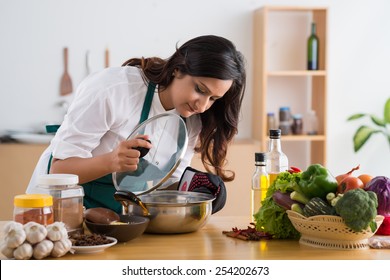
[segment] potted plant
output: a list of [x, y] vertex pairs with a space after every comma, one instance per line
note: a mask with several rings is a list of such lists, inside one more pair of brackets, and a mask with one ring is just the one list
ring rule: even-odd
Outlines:
[[362, 147], [370, 138], [374, 134], [379, 133], [384, 135], [387, 139], [390, 146], [390, 98], [388, 98], [385, 104], [382, 118], [372, 114], [362, 113], [358, 113], [350, 116], [347, 120], [348, 121], [356, 120], [365, 117], [369, 117], [373, 124], [372, 126], [362, 125], [358, 128], [353, 137], [354, 149], [355, 152], [358, 152]]

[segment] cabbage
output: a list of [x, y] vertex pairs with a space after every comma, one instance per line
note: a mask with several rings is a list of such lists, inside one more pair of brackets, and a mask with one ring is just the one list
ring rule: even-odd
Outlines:
[[390, 216], [390, 180], [388, 177], [382, 176], [377, 176], [372, 179], [367, 185], [364, 189], [367, 191], [372, 191], [377, 194], [378, 202], [378, 206], [377, 211], [379, 215], [388, 216]]

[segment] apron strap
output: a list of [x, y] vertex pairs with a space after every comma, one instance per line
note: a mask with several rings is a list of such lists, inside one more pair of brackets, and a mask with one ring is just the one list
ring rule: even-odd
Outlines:
[[141, 115], [139, 122], [139, 124], [143, 122], [148, 119], [149, 114], [151, 106], [153, 99], [154, 93], [156, 86], [154, 83], [150, 82], [148, 86], [148, 87], [142, 110]]

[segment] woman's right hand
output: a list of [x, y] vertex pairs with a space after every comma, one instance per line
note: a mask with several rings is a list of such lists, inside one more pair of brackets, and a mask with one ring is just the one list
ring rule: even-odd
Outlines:
[[149, 138], [145, 135], [140, 135], [136, 138], [120, 142], [118, 146], [111, 153], [111, 162], [112, 172], [116, 172], [135, 171], [139, 162], [140, 152], [135, 147], [143, 147], [149, 149], [152, 147], [152, 144], [146, 140]]

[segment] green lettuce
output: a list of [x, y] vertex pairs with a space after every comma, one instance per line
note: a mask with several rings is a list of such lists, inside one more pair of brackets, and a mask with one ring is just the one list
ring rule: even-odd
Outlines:
[[273, 193], [280, 190], [282, 193], [291, 192], [296, 188], [301, 177], [301, 172], [297, 173], [290, 173], [286, 171], [279, 174], [275, 180], [270, 186], [267, 191], [266, 198], [263, 200], [262, 205], [258, 212], [254, 216], [256, 227], [257, 230], [265, 232], [272, 235], [276, 239], [296, 239], [300, 237], [300, 233], [295, 229], [291, 223], [285, 210], [274, 202], [272, 198]]

